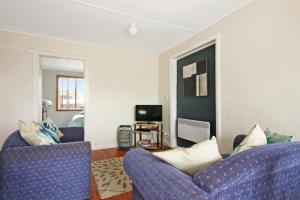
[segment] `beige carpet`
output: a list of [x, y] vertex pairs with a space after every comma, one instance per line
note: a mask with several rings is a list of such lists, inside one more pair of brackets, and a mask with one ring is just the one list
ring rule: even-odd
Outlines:
[[132, 183], [131, 181], [124, 170], [123, 165], [123, 157], [116, 157], [118, 158], [113, 158], [104, 160], [94, 161], [92, 164], [92, 169], [98, 189], [100, 193], [101, 198], [103, 199], [122, 194], [128, 192], [132, 191]]

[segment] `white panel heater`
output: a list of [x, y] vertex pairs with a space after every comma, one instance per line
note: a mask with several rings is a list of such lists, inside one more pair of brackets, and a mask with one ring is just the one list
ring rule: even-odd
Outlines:
[[199, 142], [206, 140], [210, 138], [210, 124], [209, 122], [193, 120], [188, 119], [178, 118], [178, 137], [194, 142], [198, 143]]

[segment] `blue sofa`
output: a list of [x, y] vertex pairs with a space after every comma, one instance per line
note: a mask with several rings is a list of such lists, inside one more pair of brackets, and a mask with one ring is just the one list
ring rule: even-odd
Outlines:
[[31, 146], [20, 137], [19, 131], [16, 131], [7, 138], [2, 147], [0, 154], [0, 200], [56, 200], [81, 200], [89, 198], [90, 186], [91, 164], [91, 147], [90, 142], [84, 142], [84, 129], [81, 127], [69, 127], [67, 128], [60, 128], [64, 135], [61, 139], [62, 143], [53, 145]]
[[[190, 176], [180, 171], [168, 164], [158, 159], [149, 152], [142, 149], [134, 149], [129, 151], [125, 157], [124, 162], [124, 166], [126, 171], [133, 181], [133, 199], [136, 200], [231, 200], [300, 200], [300, 142], [293, 142], [291, 143], [281, 143], [261, 146], [227, 157], [204, 170], [200, 171], [193, 177]], [[234, 142], [234, 146], [238, 145], [245, 136], [239, 135]]]

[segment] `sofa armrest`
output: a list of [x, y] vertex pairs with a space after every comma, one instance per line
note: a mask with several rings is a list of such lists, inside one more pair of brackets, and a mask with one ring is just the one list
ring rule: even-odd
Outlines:
[[137, 189], [144, 200], [170, 200], [174, 199], [179, 200], [183, 200], [187, 199], [192, 200], [196, 200], [206, 199], [208, 196], [208, 194], [202, 190], [196, 185], [194, 183], [192, 177], [191, 177], [168, 164], [160, 160], [150, 153], [142, 149], [134, 149], [129, 151], [126, 155], [124, 159], [124, 167], [126, 171], [131, 178], [133, 182], [135, 188]]
[[91, 146], [89, 142], [76, 142], [72, 143], [69, 143], [53, 145], [29, 146], [25, 147], [9, 148], [0, 152], [0, 199], [31, 199], [35, 200], [42, 199], [87, 199], [89, 196], [91, 168]]
[[63, 133], [63, 137], [61, 137], [61, 142], [64, 143], [69, 142], [73, 142], [84, 141], [84, 128], [82, 127], [63, 127], [58, 129]]

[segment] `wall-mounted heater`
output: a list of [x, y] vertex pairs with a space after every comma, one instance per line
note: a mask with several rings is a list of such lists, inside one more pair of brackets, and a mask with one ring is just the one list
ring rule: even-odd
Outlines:
[[208, 139], [210, 139], [210, 124], [209, 122], [193, 120], [189, 119], [178, 118], [178, 137], [194, 142], [198, 143], [204, 141]]

